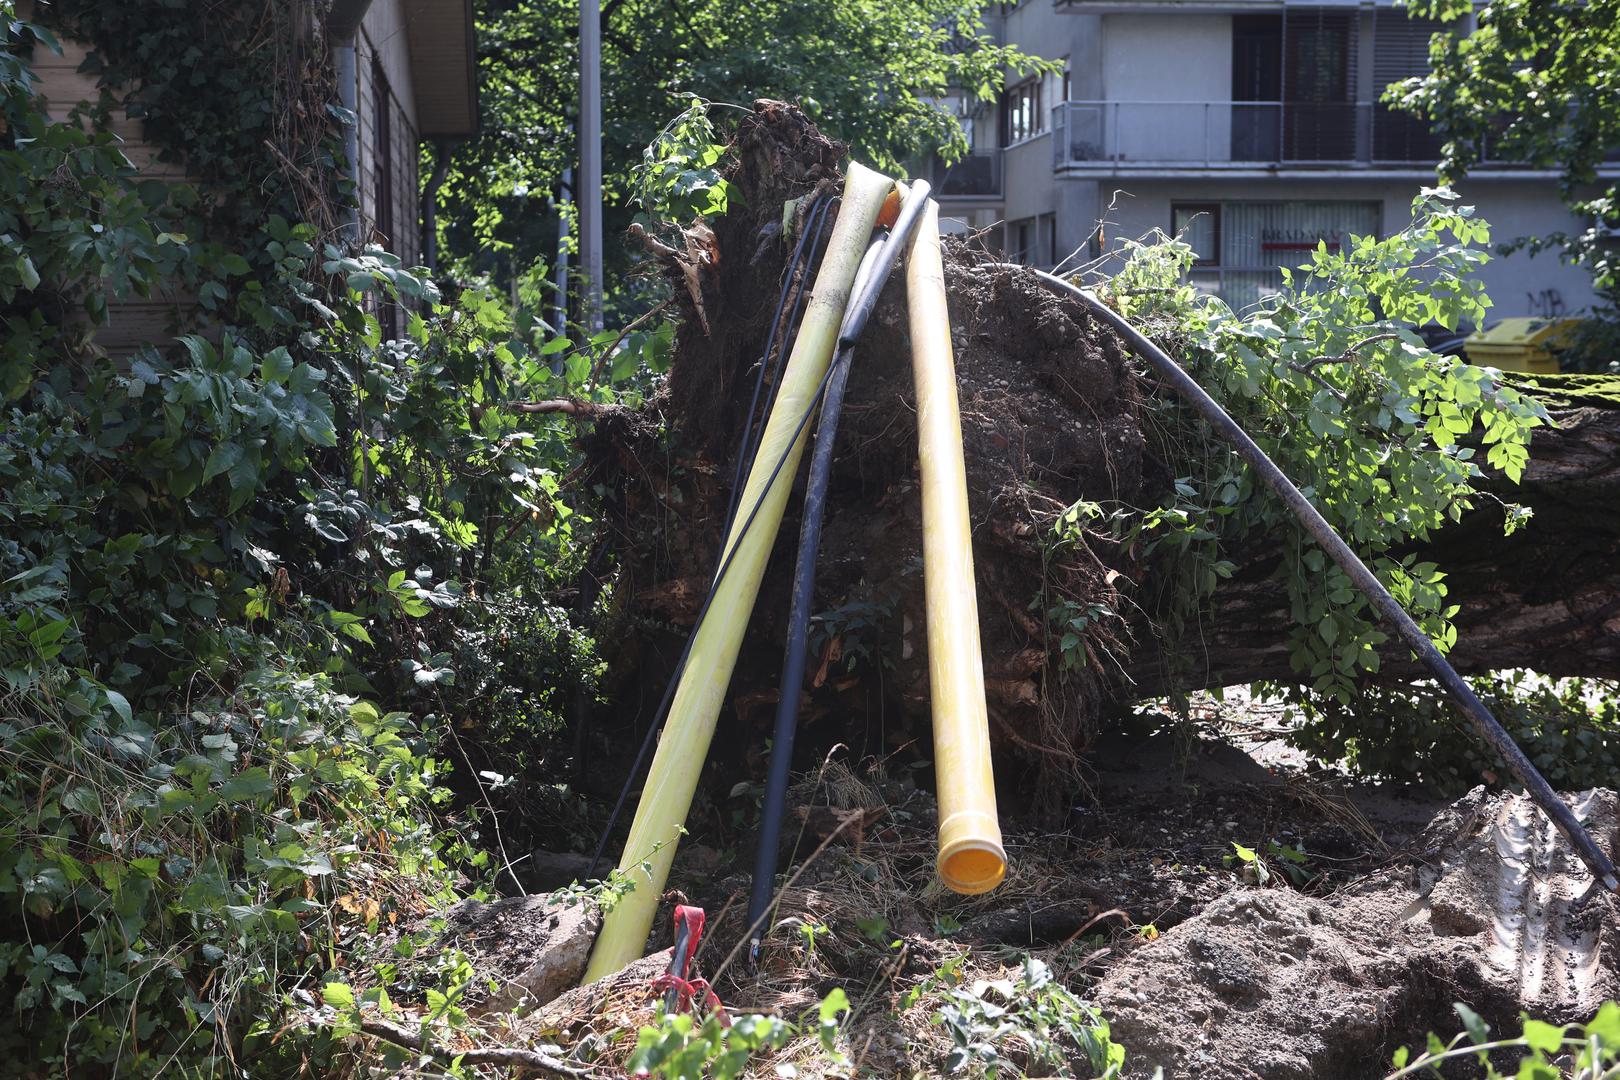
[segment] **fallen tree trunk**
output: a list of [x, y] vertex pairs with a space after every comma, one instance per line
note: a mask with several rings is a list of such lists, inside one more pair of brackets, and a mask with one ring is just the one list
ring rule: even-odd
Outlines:
[[[990, 712], [998, 753], [1024, 759], [1048, 804], [1066, 795], [1104, 707], [1179, 689], [1294, 678], [1288, 656], [1289, 605], [1274, 551], [1226, 552], [1239, 568], [1168, 659], [1147, 598], [1166, 572], [1121, 542], [1091, 533], [1079, 548], [1053, 549], [1051, 524], [1076, 499], [1144, 508], [1162, 505], [1188, 464], [1156, 458], [1149, 432], [1163, 408], [1156, 386], [1110, 332], [1024, 274], [956, 242], [946, 249], [946, 278], [960, 395]], [[792, 236], [814, 194], [832, 188], [842, 153], [791, 106], [762, 101], [738, 129], [730, 178], [746, 201], [707, 229], [663, 246], [682, 321], [669, 381], [641, 416], [602, 417], [586, 440], [596, 479], [614, 492], [610, 517], [619, 539], [620, 595], [631, 617], [689, 627], [715, 563], [732, 469]], [[896, 281], [886, 292], [856, 353], [824, 529], [807, 703], [803, 766], [834, 740], [879, 757], [913, 742], [927, 746], [928, 718], [914, 407], [903, 290]], [[1591, 388], [1551, 400], [1558, 426], [1537, 434], [1523, 483], [1498, 493], [1536, 510], [1531, 524], [1504, 538], [1499, 508], [1481, 508], [1435, 537], [1424, 553], [1448, 572], [1451, 600], [1462, 606], [1455, 662], [1465, 671], [1526, 666], [1553, 673], [1620, 677], [1620, 393]], [[758, 766], [748, 755], [764, 742], [780, 657], [791, 552], [778, 544], [731, 687], [735, 729], [716, 738], [717, 766], [733, 776]], [[659, 675], [645, 660], [646, 633], [624, 635], [614, 668], [624, 687]], [[1084, 649], [1064, 652], [1050, 616], [1055, 609], [1084, 620]], [[1379, 679], [1399, 680], [1417, 673], [1404, 649], [1389, 645]], [[781, 536], [797, 534], [795, 496]]]
[[[1609, 394], [1560, 390], [1556, 379], [1541, 382], [1557, 426], [1538, 430], [1521, 484], [1493, 481], [1489, 489], [1504, 500], [1524, 504], [1535, 511], [1530, 523], [1510, 537], [1503, 534], [1501, 509], [1493, 505], [1479, 508], [1417, 550], [1447, 573], [1451, 601], [1460, 605], [1457, 643], [1449, 658], [1460, 671], [1471, 673], [1525, 667], [1551, 675], [1620, 678], [1620, 380], [1613, 380]], [[1289, 623], [1289, 604], [1274, 554], [1262, 554], [1243, 563], [1231, 581], [1225, 582], [1190, 640], [1197, 642], [1195, 654], [1172, 666], [1156, 648], [1137, 649], [1127, 668], [1138, 692], [1150, 696], [1171, 690], [1231, 685], [1265, 679], [1294, 680], [1283, 630]], [[1383, 651], [1380, 681], [1395, 682], [1423, 674], [1407, 652], [1390, 646]]]

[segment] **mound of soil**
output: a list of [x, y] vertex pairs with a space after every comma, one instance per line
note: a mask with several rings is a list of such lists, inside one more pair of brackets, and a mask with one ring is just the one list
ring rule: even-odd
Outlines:
[[[1620, 989], [1620, 930], [1616, 930], [1617, 897], [1595, 888], [1590, 874], [1526, 796], [1477, 791], [1436, 817], [1428, 833], [1439, 854], [1415, 867], [1369, 876], [1336, 893], [1318, 898], [1287, 889], [1245, 890], [1224, 896], [1160, 940], [1129, 955], [1105, 977], [1095, 996], [1117, 1039], [1129, 1048], [1129, 1075], [1196, 1076], [1213, 1080], [1336, 1080], [1381, 1075], [1394, 1045], [1421, 1045], [1428, 1030], [1456, 1030], [1451, 1004], [1464, 1001], [1502, 1032], [1524, 1011], [1554, 1023], [1583, 1022]], [[1611, 848], [1620, 822], [1620, 801], [1612, 791], [1594, 791], [1571, 797], [1572, 807]]]
[[[986, 673], [997, 753], [1017, 763], [1001, 774], [1039, 777], [1005, 794], [1019, 804], [1036, 788], [1047, 811], [1059, 806], [1129, 640], [1121, 590], [1140, 569], [1120, 546], [1101, 536], [1056, 550], [1050, 542], [1056, 516], [1077, 499], [1155, 506], [1170, 482], [1146, 455], [1140, 384], [1117, 340], [1072, 302], [1051, 296], [1031, 275], [990, 265], [960, 242], [947, 245], [946, 276], [960, 396]], [[594, 443], [601, 478], [616, 491], [625, 583], [639, 615], [689, 627], [715, 563], [732, 471], [776, 298], [810, 195], [834, 191], [841, 152], [790, 105], [761, 101], [736, 133], [732, 179], [746, 206], [668, 244], [671, 284], [684, 311], [668, 385], [648, 407], [667, 420], [667, 441], [637, 440], [616, 429]], [[816, 605], [819, 611], [808, 718], [838, 717], [802, 742], [806, 767], [834, 740], [878, 756], [928, 737], [915, 412], [902, 273], [895, 273], [855, 354], [823, 536]], [[759, 745], [774, 702], [800, 499], [793, 498], [732, 686], [740, 732], [723, 730], [716, 747]], [[1047, 611], [1065, 601], [1091, 612], [1083, 661], [1050, 671]], [[615, 660], [621, 678], [648, 677], [638, 651]], [[847, 677], [856, 666], [879, 679]]]
[[[830, 764], [794, 788], [793, 803], [808, 812], [757, 968], [739, 953], [746, 868], [701, 843], [682, 847], [649, 956], [601, 983], [570, 991], [515, 1023], [521, 1041], [557, 1042], [604, 1061], [620, 1061], [659, 1009], [658, 977], [668, 964], [668, 903], [696, 903], [711, 914], [697, 963], [734, 1014], [763, 1010], [792, 1020], [806, 1015], [835, 987], [858, 1003], [840, 1041], [853, 1070], [832, 1069], [810, 1033], [748, 1073], [766, 1077], [788, 1062], [802, 1075], [934, 1076], [953, 1048], [935, 1015], [953, 989], [1015, 976], [1026, 954], [1041, 958], [1065, 985], [1096, 1005], [1127, 1052], [1127, 1077], [1197, 1077], [1201, 1080], [1355, 1080], [1384, 1075], [1393, 1049], [1460, 1028], [1451, 1003], [1466, 1002], [1499, 1032], [1511, 1032], [1520, 1010], [1556, 1023], [1585, 1020], [1620, 991], [1620, 901], [1601, 892], [1550, 825], [1523, 796], [1477, 790], [1452, 805], [1260, 763], [1227, 740], [1206, 738], [1187, 745], [1164, 733], [1128, 736], [1114, 731], [1104, 747], [1118, 768], [1099, 778], [1095, 801], [1062, 832], [1008, 832], [1011, 872], [1000, 890], [981, 897], [958, 897], [939, 886], [932, 873], [935, 807], [912, 781]], [[1620, 797], [1610, 790], [1571, 796], [1572, 806], [1609, 850], [1620, 835]], [[1238, 844], [1274, 853], [1271, 841], [1307, 855], [1298, 881], [1275, 871], [1262, 886], [1234, 853]], [[869, 824], [825, 848], [816, 820], [856, 813]], [[1017, 1062], [1018, 1040], [1001, 1047]]]

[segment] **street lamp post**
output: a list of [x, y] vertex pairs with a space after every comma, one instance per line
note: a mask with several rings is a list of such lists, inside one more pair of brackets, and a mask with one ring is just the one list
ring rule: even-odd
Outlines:
[[603, 230], [602, 225], [602, 130], [600, 64], [600, 0], [580, 0], [580, 37], [579, 184], [578, 192], [580, 269], [584, 276], [584, 321], [591, 332], [602, 329]]

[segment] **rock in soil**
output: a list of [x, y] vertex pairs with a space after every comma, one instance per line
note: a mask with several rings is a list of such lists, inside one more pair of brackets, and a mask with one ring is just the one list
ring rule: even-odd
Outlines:
[[[1331, 896], [1313, 897], [1285, 888], [1243, 890], [1224, 896], [1156, 941], [1130, 954], [1107, 974], [1095, 995], [1116, 1039], [1129, 1049], [1128, 1075], [1145, 1077], [1161, 1066], [1167, 1076], [1272, 1080], [1354, 1078], [1381, 1075], [1394, 1045], [1422, 1043], [1426, 1031], [1456, 1029], [1451, 1003], [1466, 1002], [1501, 1031], [1523, 1010], [1555, 1023], [1588, 1020], [1600, 1003], [1620, 990], [1620, 940], [1616, 940], [1616, 897], [1601, 890], [1544, 816], [1521, 794], [1486, 795], [1481, 788], [1439, 816], [1428, 831], [1433, 855], [1414, 869], [1374, 874]], [[1612, 847], [1620, 817], [1620, 801], [1611, 790], [1572, 796], [1571, 805], [1604, 845]]]
[[585, 880], [591, 872], [593, 859], [588, 855], [569, 852], [556, 852], [537, 848], [517, 867], [517, 874], [529, 892], [548, 892], [566, 887], [573, 883]]
[[576, 985], [583, 974], [602, 916], [595, 904], [582, 898], [561, 899], [547, 894], [499, 899], [488, 904], [468, 898], [446, 911], [447, 928], [439, 943], [463, 950], [481, 979], [494, 978], [499, 988], [486, 999], [473, 1003], [470, 1011], [486, 1014], [546, 1004]]
[[634, 1047], [640, 1026], [657, 1023], [665, 995], [656, 987], [659, 979], [668, 971], [674, 951], [669, 948], [631, 962], [624, 968], [596, 982], [572, 988], [559, 997], [517, 1021], [513, 1031], [528, 1042], [551, 1042], [588, 1050], [592, 1057], [607, 1060], [620, 1060]]

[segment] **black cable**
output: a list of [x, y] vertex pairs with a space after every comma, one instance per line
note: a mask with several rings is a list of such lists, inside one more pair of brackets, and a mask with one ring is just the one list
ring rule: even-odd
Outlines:
[[[1383, 618], [1392, 624], [1408, 647], [1450, 693], [1480, 737], [1496, 751], [1598, 879], [1610, 892], [1620, 891], [1615, 866], [1480, 699], [1434, 645], [1429, 637], [1322, 515], [1258, 445], [1177, 362], [1093, 294], [1061, 278], [1037, 270], [1033, 272], [1047, 288], [1079, 300], [1096, 317], [1120, 334], [1157, 374], [1230, 444], [1261, 480], [1295, 514], [1308, 534], [1334, 559]], [[996, 266], [1029, 270], [1018, 264], [990, 264]]]
[[[792, 341], [802, 323], [802, 317], [812, 292], [807, 277], [805, 287], [797, 291], [786, 325], [787, 341]], [[807, 266], [819, 266], [819, 256], [822, 249], [821, 245], [830, 235], [829, 223], [824, 220], [819, 234], [812, 243], [812, 247], [807, 259]], [[780, 379], [771, 382], [763, 407], [758, 411], [762, 422], [774, 406], [780, 387]], [[828, 204], [828, 210], [841, 202], [841, 196], [834, 196]]]
[[649, 728], [638, 751], [625, 785], [621, 790], [594, 853], [585, 878], [593, 878], [609, 837], [623, 807], [676, 690], [698, 632], [721, 582], [727, 573], [736, 553], [799, 438], [822, 399], [835, 369], [835, 365], [830, 365], [799, 419], [793, 433], [743, 524], [735, 543], [730, 543], [724, 559], [698, 613], [687, 641]]
[[849, 371], [852, 348], [866, 324], [898, 256], [921, 215], [929, 194], [929, 185], [917, 180], [908, 192], [899, 217], [877, 251], [864, 284], [859, 280], [840, 331], [838, 347], [830, 369], [833, 373], [822, 405], [808, 477], [791, 599], [781, 681], [747, 917], [750, 959], [757, 959], [774, 884], [800, 700], [808, 657], [808, 629], [814, 597], [815, 572], [837, 431]]
[[[778, 381], [775, 373], [784, 365], [789, 346], [795, 337], [795, 324], [811, 284], [811, 273], [829, 208], [841, 199], [835, 196], [830, 199], [819, 199], [812, 208], [791, 258], [780, 290], [767, 340], [758, 365], [749, 407], [745, 414], [746, 426], [737, 453], [733, 479], [724, 521], [726, 530], [730, 528], [743, 485], [756, 453], [755, 436], [763, 433], [765, 417], [757, 412], [763, 385], [769, 380], [772, 391], [767, 401], [767, 411], [774, 402]], [[788, 294], [796, 277], [802, 282], [792, 312], [784, 324], [783, 317]], [[806, 241], [812, 242], [809, 257], [804, 258]], [[779, 334], [781, 330], [782, 347], [773, 354]]]
[[[825, 218], [827, 207], [841, 199], [837, 196], [817, 203], [796, 246], [778, 299], [769, 337], [757, 373], [744, 444], [739, 449], [737, 474], [725, 514], [723, 544], [730, 544], [706, 594], [675, 667], [593, 853], [585, 878], [594, 878], [603, 853], [677, 689], [696, 636], [734, 554], [751, 526], [755, 516], [825, 391], [832, 371], [831, 364], [795, 428], [793, 435], [737, 537], [736, 543], [731, 543], [730, 532], [741, 491], [745, 454], [750, 471], [758, 449], [752, 445], [753, 410], [758, 400], [773, 345], [781, 324], [788, 291], [797, 271], [802, 268], [805, 275], [799, 298], [809, 289], [809, 275], [820, 236], [810, 247], [810, 260], [800, 267], [806, 239]], [[776, 385], [774, 381], [769, 401], [774, 404]], [[787, 324], [791, 330], [794, 317], [790, 317]], [[785, 356], [788, 336], [781, 352]], [[801, 305], [795, 304], [795, 318]]]

